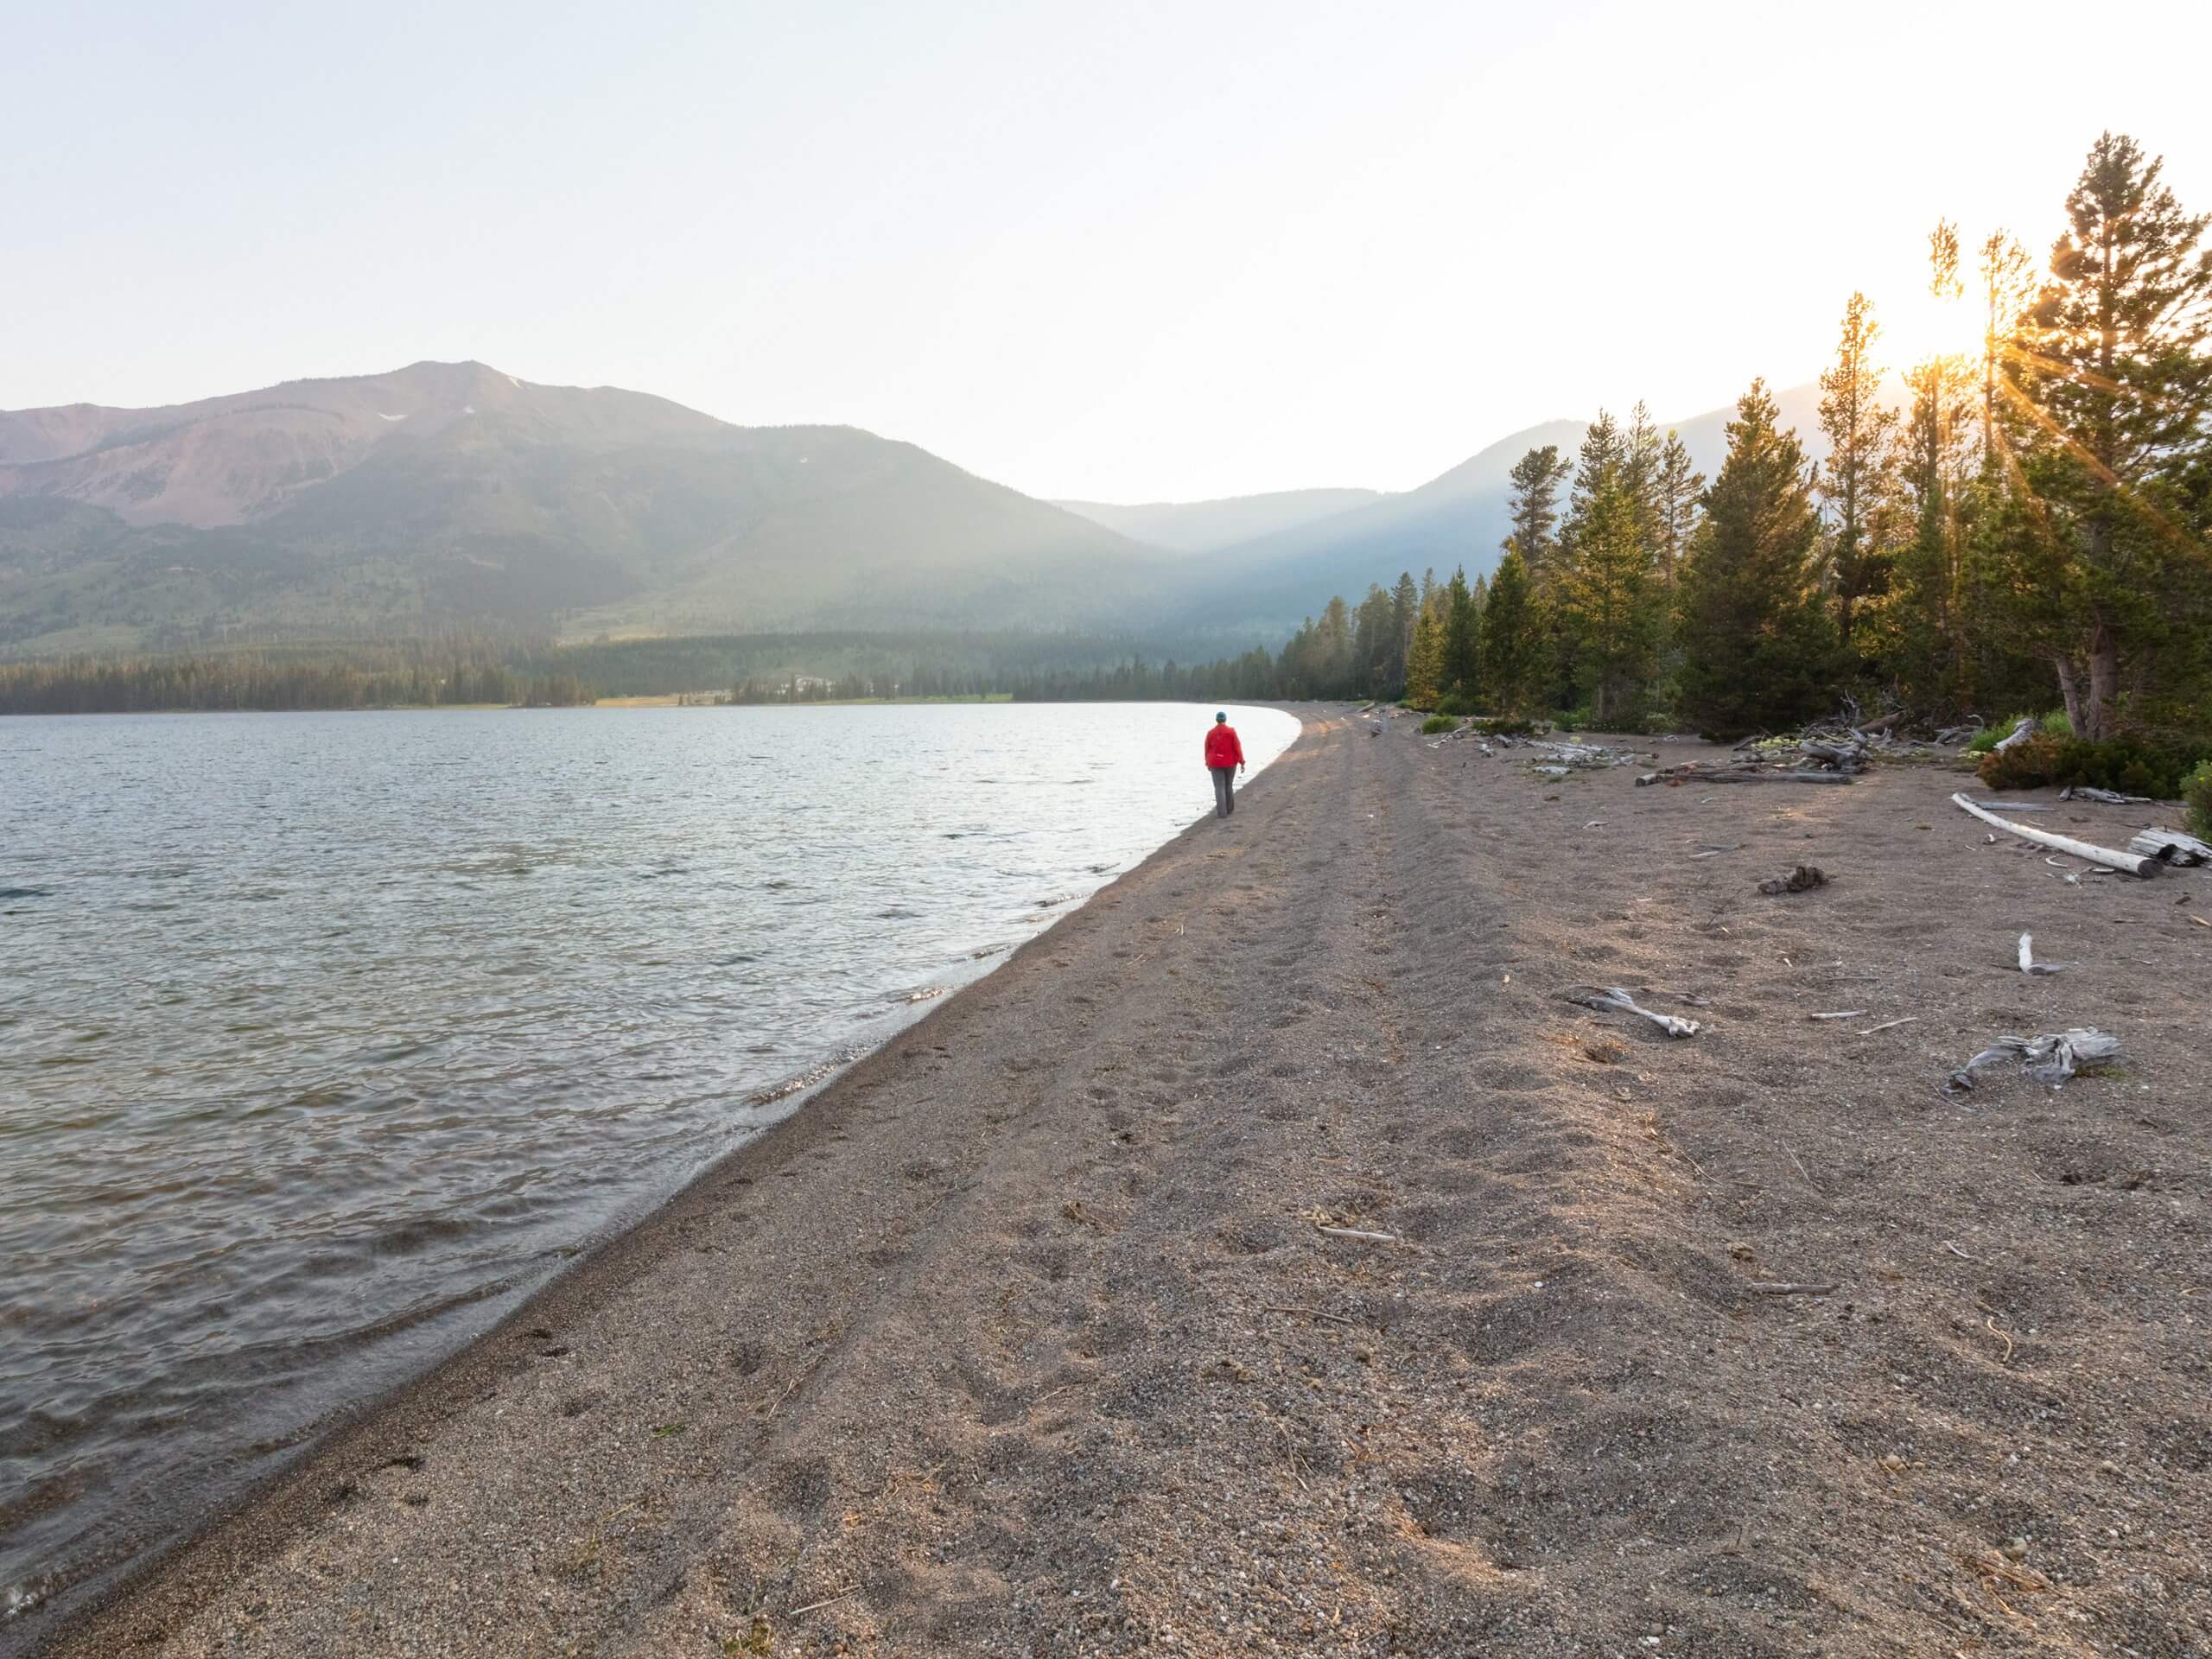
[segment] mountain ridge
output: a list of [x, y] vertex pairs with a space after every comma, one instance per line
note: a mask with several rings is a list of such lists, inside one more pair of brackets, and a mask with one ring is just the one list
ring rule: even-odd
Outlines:
[[913, 626], [1069, 627], [1135, 607], [1164, 556], [1092, 522], [975, 475], [912, 444], [843, 426], [738, 427], [647, 393], [542, 385], [477, 363], [423, 362], [379, 376], [316, 378], [148, 410], [86, 405], [0, 413], [0, 652], [185, 646], [241, 632], [270, 638], [477, 626], [563, 632]]

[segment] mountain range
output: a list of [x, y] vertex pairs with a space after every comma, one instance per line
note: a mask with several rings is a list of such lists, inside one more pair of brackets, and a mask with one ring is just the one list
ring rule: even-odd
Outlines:
[[[1504, 531], [1508, 469], [1533, 444], [1579, 445], [1582, 423], [1556, 421], [1512, 434], [1411, 492], [1314, 489], [1197, 503], [1134, 505], [1037, 500], [912, 446], [843, 426], [741, 427], [637, 391], [538, 385], [478, 363], [421, 363], [382, 375], [302, 381], [152, 410], [77, 405], [0, 413], [0, 656], [190, 647], [226, 639], [286, 640], [519, 628], [566, 638], [773, 630], [1088, 630], [1188, 649], [1272, 642], [1339, 591], [1352, 599], [1402, 569], [1488, 570]], [[1725, 410], [1677, 424], [1708, 474], [1725, 453]], [[1811, 438], [1813, 387], [1780, 394], [1785, 419]]]

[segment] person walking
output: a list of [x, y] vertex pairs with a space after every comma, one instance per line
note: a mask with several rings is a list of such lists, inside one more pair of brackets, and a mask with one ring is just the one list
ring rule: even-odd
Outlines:
[[1215, 785], [1217, 817], [1227, 817], [1234, 811], [1234, 781], [1237, 772], [1245, 767], [1245, 758], [1236, 730], [1229, 725], [1226, 712], [1217, 712], [1214, 725], [1207, 731], [1204, 748], [1205, 761]]

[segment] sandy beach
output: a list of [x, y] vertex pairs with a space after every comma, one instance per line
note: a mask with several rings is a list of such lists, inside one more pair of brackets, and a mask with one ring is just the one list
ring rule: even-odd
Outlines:
[[[2212, 1652], [2212, 870], [2077, 881], [1951, 807], [1953, 771], [1894, 766], [1845, 787], [1635, 788], [1630, 767], [1548, 780], [1521, 759], [1420, 737], [1414, 721], [1308, 713], [1306, 731], [1221, 823], [1207, 817], [448, 1363], [346, 1427], [272, 1488], [64, 1630], [21, 1620], [0, 1646], [62, 1656], [1391, 1655], [2196, 1655]], [[2118, 1034], [2119, 1065], [2055, 1090], [2000, 1069], [1953, 1096], [1943, 1078], [1995, 1036], [2076, 1026]], [[2037, 797], [2039, 824], [2110, 845], [2160, 814]], [[1704, 1024], [1686, 1041], [1561, 997], [1591, 983]], [[1756, 884], [1805, 861], [1828, 886], [1770, 898]], [[2022, 931], [2064, 972], [2031, 979], [2014, 964]]]

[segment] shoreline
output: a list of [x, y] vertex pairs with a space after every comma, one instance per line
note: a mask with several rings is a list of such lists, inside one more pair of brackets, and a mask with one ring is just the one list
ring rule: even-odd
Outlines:
[[[645, 1271], [671, 1247], [658, 1234], [685, 1230], [687, 1215], [711, 1207], [710, 1186], [756, 1180], [815, 1143], [813, 1137], [795, 1146], [796, 1130], [825, 1095], [984, 988], [1116, 887], [1212, 819], [1210, 811], [1001, 956], [986, 972], [954, 989], [819, 1077], [776, 1096], [785, 1113], [740, 1147], [706, 1166], [664, 1198], [596, 1236], [506, 1314], [427, 1369], [340, 1409], [296, 1455], [247, 1485], [179, 1536], [60, 1597], [54, 1618], [43, 1602], [0, 1625], [0, 1659], [35, 1654], [105, 1654], [110, 1624], [128, 1618], [137, 1600], [196, 1601], [316, 1520], [324, 1508], [325, 1470], [353, 1466], [365, 1440], [419, 1436], [488, 1384], [524, 1369], [500, 1342], [556, 1323], [572, 1307], [618, 1290], [626, 1275]], [[372, 713], [415, 711], [411, 706], [344, 710], [167, 710], [134, 713]], [[1254, 782], [1303, 741], [1307, 718], [1294, 705], [1267, 704], [1300, 720], [1300, 733], [1255, 774]], [[861, 699], [887, 706], [1011, 702], [995, 698]], [[419, 705], [427, 711], [519, 709], [519, 705]], [[855, 703], [801, 703], [791, 707], [849, 707]]]
[[[1634, 789], [1632, 767], [1557, 779], [1391, 721], [1313, 714], [1226, 823], [1203, 817], [552, 1285], [495, 1331], [333, 1435], [296, 1468], [54, 1638], [60, 1656], [949, 1654], [1857, 1653], [2181, 1651], [2212, 1619], [2201, 1318], [2171, 1290], [2212, 1289], [2212, 1096], [2186, 1033], [2212, 1023], [2195, 908], [2212, 904], [2212, 871], [2061, 887], [2033, 849], [1992, 843], [1946, 803], [1949, 777], [1897, 767], [1825, 790]], [[2121, 1070], [2050, 1089], [1993, 1071], [1964, 1097], [1940, 1084], [1993, 1031], [2091, 1024], [2121, 1038]], [[1592, 982], [1686, 1001], [1702, 1028], [1681, 1042], [1565, 999]], [[1757, 880], [1807, 860], [1830, 874], [1815, 892], [1761, 897]], [[2024, 925], [2068, 973], [2028, 980], [2009, 957]], [[2103, 841], [2128, 810], [2064, 807]]]

